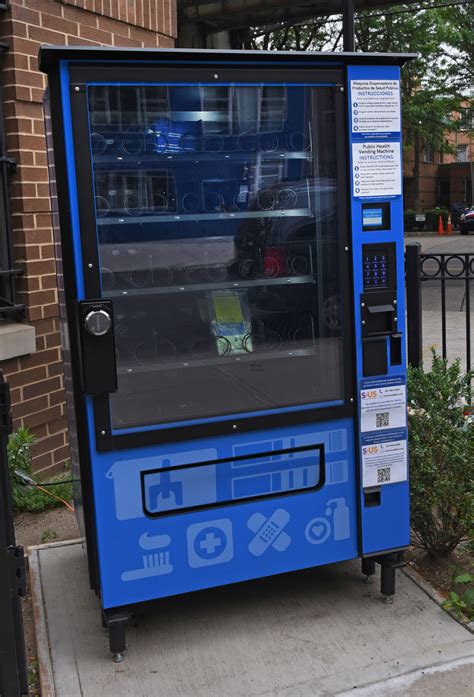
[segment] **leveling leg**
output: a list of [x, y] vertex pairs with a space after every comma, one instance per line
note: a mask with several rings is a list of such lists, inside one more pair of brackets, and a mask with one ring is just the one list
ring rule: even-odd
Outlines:
[[373, 576], [375, 572], [375, 564], [378, 563], [381, 568], [381, 592], [383, 596], [383, 602], [390, 604], [393, 602], [393, 596], [395, 592], [395, 575], [396, 569], [405, 566], [403, 551], [399, 551], [375, 556], [362, 559], [362, 572], [366, 577], [366, 583], [373, 583]]
[[108, 630], [109, 645], [110, 651], [113, 655], [113, 662], [122, 662], [124, 659], [124, 653], [127, 647], [125, 632], [126, 625], [128, 624], [129, 618], [128, 614], [105, 610], [103, 615], [105, 619]]

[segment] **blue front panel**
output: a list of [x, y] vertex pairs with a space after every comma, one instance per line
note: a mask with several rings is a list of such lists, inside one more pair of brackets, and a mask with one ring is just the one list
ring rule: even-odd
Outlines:
[[[327, 423], [247, 434], [233, 437], [197, 441], [116, 453], [93, 453], [94, 470], [93, 477], [103, 603], [106, 608], [200, 589], [357, 557], [356, 493], [352, 418]], [[141, 472], [150, 472], [161, 489], [154, 495], [151, 508], [168, 514], [157, 519], [145, 515], [150, 489], [142, 487]], [[326, 467], [315, 463], [314, 450], [308, 449], [309, 455], [270, 455], [274, 451], [323, 445]], [[326, 484], [317, 490], [275, 497], [283, 488], [290, 492], [317, 481], [321, 476]], [[263, 496], [259, 501], [212, 507], [220, 500], [238, 501], [240, 496]], [[156, 470], [171, 467], [175, 470], [168, 483], [158, 482]], [[205, 476], [196, 468], [185, 468], [185, 464], [223, 460], [223, 464], [205, 466]], [[180, 508], [201, 505], [208, 508], [180, 513]], [[204, 477], [206, 486], [199, 485], [199, 476]], [[264, 457], [250, 457], [263, 452], [270, 453]], [[233, 461], [244, 453], [248, 459]]]
[[[350, 178], [353, 248], [355, 328], [357, 351], [357, 378], [361, 416], [359, 424], [361, 479], [361, 526], [362, 552], [368, 554], [409, 545], [409, 490], [407, 466], [405, 313], [402, 177], [401, 172], [401, 127], [399, 94], [400, 68], [384, 66], [353, 66], [348, 68], [348, 117], [350, 140]], [[393, 326], [386, 333], [364, 338], [362, 321], [370, 321], [362, 306], [388, 288], [390, 283], [396, 286]], [[375, 376], [371, 371], [372, 356], [378, 351], [386, 354], [386, 363]], [[380, 341], [374, 354], [367, 353], [367, 363], [364, 367], [363, 350], [375, 339]], [[363, 489], [367, 492], [380, 492], [380, 504], [373, 505], [373, 499], [366, 502]], [[393, 257], [393, 269], [386, 258], [385, 250]], [[394, 278], [387, 280], [390, 272]]]

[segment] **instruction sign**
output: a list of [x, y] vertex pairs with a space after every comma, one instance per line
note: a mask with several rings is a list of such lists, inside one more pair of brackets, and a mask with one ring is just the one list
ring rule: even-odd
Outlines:
[[396, 196], [401, 195], [401, 169], [400, 146], [399, 142], [356, 142], [352, 144], [352, 163], [353, 197], [363, 197]]
[[352, 133], [356, 136], [370, 133], [377, 134], [399, 134], [401, 129], [400, 116], [400, 89], [399, 80], [351, 80], [351, 115]]
[[371, 439], [363, 439], [362, 446], [362, 455], [363, 487], [378, 487], [384, 485], [407, 480], [407, 442], [403, 432], [399, 434], [403, 437], [396, 440], [386, 439], [382, 436], [377, 440]]

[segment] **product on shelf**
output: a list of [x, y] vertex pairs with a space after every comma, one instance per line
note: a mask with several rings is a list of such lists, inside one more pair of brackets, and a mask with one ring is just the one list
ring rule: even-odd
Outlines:
[[[213, 333], [216, 338], [216, 344], [219, 355], [236, 354], [242, 353], [250, 348], [244, 349], [242, 344], [244, 336], [249, 333], [251, 328], [250, 313], [247, 293], [243, 291], [225, 290], [217, 290], [210, 293], [210, 306], [211, 322]], [[230, 343], [230, 351], [228, 345]]]

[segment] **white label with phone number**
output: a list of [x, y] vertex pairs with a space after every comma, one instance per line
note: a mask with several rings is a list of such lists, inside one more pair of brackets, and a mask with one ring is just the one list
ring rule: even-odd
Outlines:
[[392, 441], [394, 442], [373, 443], [362, 446], [363, 488], [376, 487], [384, 485], [407, 480], [407, 440]]
[[361, 404], [361, 432], [367, 432], [378, 431], [387, 429], [402, 428], [406, 428], [406, 387], [403, 383], [384, 387], [374, 387], [360, 390]]

